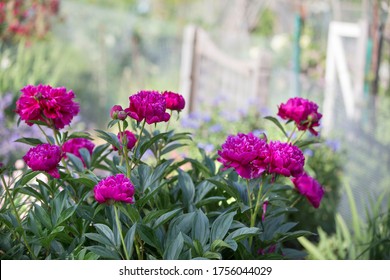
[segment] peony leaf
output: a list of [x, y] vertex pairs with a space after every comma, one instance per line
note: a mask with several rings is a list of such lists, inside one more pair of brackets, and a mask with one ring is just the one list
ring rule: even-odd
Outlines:
[[230, 228], [231, 225], [233, 221], [233, 219], [236, 214], [236, 212], [228, 212], [230, 213], [225, 213], [219, 216], [218, 217], [213, 223], [211, 230], [211, 241], [213, 241], [219, 239], [223, 239]]
[[268, 120], [269, 120], [275, 124], [282, 132], [287, 138], [288, 136], [285, 130], [277, 118], [270, 116], [266, 116], [268, 117], [263, 117]]
[[27, 144], [32, 146], [36, 146], [40, 144], [41, 144], [45, 143], [43, 142], [39, 139], [34, 138], [30, 138], [24, 137], [25, 138], [20, 138], [14, 141], [17, 142]]

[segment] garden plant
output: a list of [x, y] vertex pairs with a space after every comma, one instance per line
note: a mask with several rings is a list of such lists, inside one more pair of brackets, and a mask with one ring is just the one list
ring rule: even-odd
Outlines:
[[11, 164], [1, 166], [0, 259], [242, 259], [288, 259], [303, 258], [306, 253], [289, 247], [288, 243], [302, 236], [311, 236], [311, 231], [294, 229], [300, 221], [290, 221], [286, 218], [297, 211], [296, 203], [306, 203], [317, 209], [324, 195], [324, 188], [305, 171], [305, 159], [302, 149], [320, 141], [315, 137], [304, 137], [309, 133], [315, 136], [322, 116], [314, 102], [296, 96], [279, 105], [277, 117], [267, 117], [280, 131], [281, 139], [269, 139], [265, 133], [258, 135], [245, 131], [226, 137], [215, 157], [199, 148], [200, 158], [177, 158], [173, 152], [192, 142], [191, 133], [175, 131], [173, 124], [185, 107], [185, 101], [179, 93], [142, 90], [130, 96], [128, 109], [116, 104], [111, 108], [107, 129], [96, 129], [93, 135], [84, 131], [71, 131], [70, 126], [82, 108], [71, 89], [41, 85], [25, 85], [16, 103], [16, 112], [20, 117], [19, 121], [39, 128], [43, 137], [35, 138], [26, 135], [16, 141], [32, 146], [22, 158], [27, 167], [17, 171]]

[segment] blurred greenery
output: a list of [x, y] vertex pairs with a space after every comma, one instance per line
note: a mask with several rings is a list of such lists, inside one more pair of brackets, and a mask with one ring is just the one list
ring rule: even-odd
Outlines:
[[352, 194], [351, 188], [346, 183], [344, 189], [347, 194], [352, 215], [352, 226], [348, 225], [339, 213], [336, 214], [336, 229], [335, 233], [331, 234], [326, 233], [320, 226], [318, 229], [319, 239], [318, 243], [310, 242], [307, 238], [303, 237], [297, 238], [308, 253], [308, 259], [327, 260], [341, 260], [348, 259], [352, 260], [361, 259], [379, 260], [390, 259], [390, 205], [388, 202], [387, 207], [382, 207], [385, 200], [385, 194], [381, 196], [375, 201], [371, 201], [367, 210], [366, 218], [367, 222], [365, 223], [358, 214], [355, 199]]

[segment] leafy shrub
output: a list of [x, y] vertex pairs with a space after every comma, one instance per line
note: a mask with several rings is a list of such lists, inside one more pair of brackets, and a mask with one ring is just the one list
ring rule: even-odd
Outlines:
[[[289, 113], [284, 112], [282, 117], [301, 131], [299, 137], [293, 139], [293, 133], [287, 134], [283, 124], [273, 117], [268, 117], [281, 131], [284, 140], [268, 140], [265, 135], [258, 137], [251, 133], [229, 136], [218, 152], [218, 157], [211, 156], [200, 148], [200, 159], [188, 157], [179, 160], [173, 152], [192, 141], [190, 134], [167, 129], [178, 109], [170, 108], [165, 96], [155, 91], [142, 91], [130, 97], [130, 107], [124, 109], [118, 105], [113, 106], [107, 130], [95, 129], [95, 137], [101, 138], [100, 143], [96, 147], [89, 132], [65, 130], [77, 114], [79, 104], [73, 101], [74, 92], [48, 86], [26, 86], [16, 105], [16, 110], [22, 121], [41, 130], [42, 138], [23, 137], [17, 141], [33, 146], [23, 158], [28, 166], [17, 170], [12, 166], [1, 166], [1, 187], [0, 232], [1, 237], [0, 249], [2, 259], [267, 259], [302, 258], [305, 253], [286, 247], [287, 242], [312, 233], [305, 230], [294, 230], [297, 223], [286, 220], [286, 215], [297, 210], [294, 206], [301, 197], [306, 197], [314, 207], [318, 207], [324, 193], [322, 186], [304, 172], [304, 157], [300, 147], [306, 147], [317, 140], [302, 138], [308, 129], [313, 133], [314, 126], [321, 117], [315, 104], [307, 100], [301, 100], [300, 109], [288, 101]], [[118, 128], [118, 135], [111, 132], [114, 128]]]

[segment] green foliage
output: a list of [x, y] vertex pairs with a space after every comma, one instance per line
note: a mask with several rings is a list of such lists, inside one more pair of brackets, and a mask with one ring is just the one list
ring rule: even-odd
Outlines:
[[308, 253], [308, 259], [331, 260], [339, 260], [348, 259], [352, 260], [361, 259], [375, 259], [377, 260], [390, 259], [390, 204], [383, 210], [383, 202], [385, 197], [383, 195], [378, 201], [371, 203], [370, 207], [367, 211], [366, 223], [363, 223], [358, 215], [355, 202], [350, 187], [346, 183], [345, 188], [349, 201], [352, 217], [352, 225], [348, 226], [341, 215], [337, 212], [336, 217], [335, 233], [329, 234], [325, 232], [322, 228], [318, 228], [318, 243], [311, 242], [303, 236], [297, 239]]

